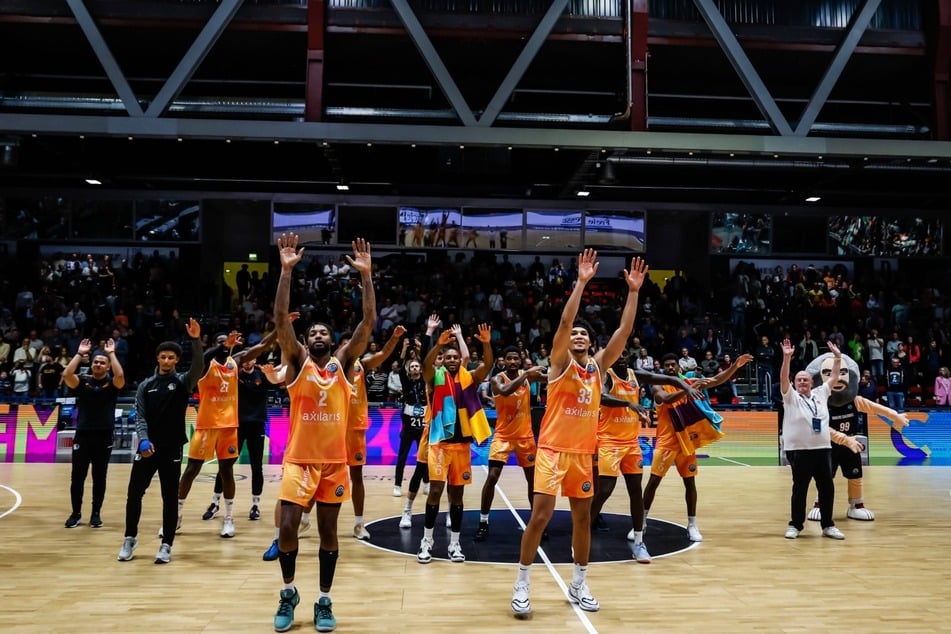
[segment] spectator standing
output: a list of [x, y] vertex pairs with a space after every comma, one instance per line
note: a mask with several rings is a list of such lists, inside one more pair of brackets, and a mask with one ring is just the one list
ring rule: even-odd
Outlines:
[[934, 389], [934, 393], [936, 405], [944, 407], [951, 405], [951, 372], [948, 367], [941, 367], [938, 372], [938, 376], [935, 378]]
[[884, 349], [885, 345], [884, 341], [879, 335], [877, 329], [871, 329], [866, 342], [866, 346], [868, 350], [868, 357], [873, 376], [877, 381], [881, 381], [884, 377]]
[[906, 376], [906, 371], [899, 358], [896, 356], [891, 358], [889, 367], [886, 373], [886, 394], [889, 407], [899, 412], [904, 412], [905, 396], [907, 387]]

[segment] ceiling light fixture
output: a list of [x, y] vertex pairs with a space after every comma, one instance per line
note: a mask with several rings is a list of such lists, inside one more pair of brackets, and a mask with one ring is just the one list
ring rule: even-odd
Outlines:
[[821, 201], [821, 197], [813, 195], [806, 198], [805, 201], [811, 203], [815, 203]]
[[586, 197], [590, 196], [590, 192], [585, 189], [581, 189], [576, 192], [576, 196], [581, 197]]
[[350, 187], [345, 181], [341, 181], [336, 185], [336, 189], [339, 191], [349, 191]]
[[93, 178], [88, 178], [84, 181], [89, 185], [98, 186], [103, 184], [100, 180]]

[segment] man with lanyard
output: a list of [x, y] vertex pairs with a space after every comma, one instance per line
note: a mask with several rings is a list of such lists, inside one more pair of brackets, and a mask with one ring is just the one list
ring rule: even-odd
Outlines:
[[603, 349], [591, 356], [590, 351], [595, 339], [588, 325], [576, 319], [585, 286], [595, 275], [599, 265], [596, 251], [587, 248], [578, 258], [577, 281], [564, 306], [551, 348], [547, 406], [539, 434], [532, 513], [521, 540], [518, 576], [514, 588], [511, 606], [517, 618], [528, 618], [532, 611], [529, 595], [530, 582], [529, 573], [544, 531], [553, 515], [558, 491], [569, 498], [572, 520], [572, 545], [574, 553], [574, 574], [568, 588], [569, 599], [585, 611], [598, 611], [601, 607], [589, 590], [586, 579], [590, 549], [590, 514], [593, 491], [592, 457], [596, 450], [597, 424], [602, 382], [600, 368], [612, 365], [622, 351], [633, 328], [637, 307], [637, 298], [648, 268], [640, 258], [632, 258], [630, 270], [623, 273], [628, 290], [619, 325]]
[[346, 260], [359, 272], [362, 297], [362, 318], [354, 330], [351, 340], [331, 354], [334, 341], [332, 327], [322, 323], [314, 323], [306, 331], [306, 345], [298, 341], [289, 316], [290, 288], [295, 266], [302, 260], [303, 248], [298, 249], [299, 235], [292, 233], [281, 235], [277, 243], [281, 265], [274, 308], [274, 314], [290, 403], [289, 428], [280, 493], [281, 515], [278, 544], [283, 585], [279, 594], [280, 600], [273, 624], [276, 632], [288, 631], [294, 625], [294, 610], [301, 600], [295, 582], [298, 548], [298, 531], [303, 510], [315, 502], [319, 538], [319, 597], [314, 606], [314, 625], [318, 631], [333, 631], [336, 626], [330, 594], [339, 553], [337, 522], [341, 505], [350, 494], [347, 465], [347, 425], [352, 389], [347, 377], [354, 361], [367, 344], [376, 316], [376, 304], [371, 275], [370, 245], [360, 238], [352, 242], [353, 257]]
[[[401, 424], [400, 441], [395, 469], [395, 482], [393, 490], [393, 497], [399, 497], [403, 494], [401, 489], [406, 462], [413, 443], [417, 443], [417, 450], [421, 439], [423, 423], [428, 404], [425, 382], [422, 377], [422, 363], [417, 359], [412, 359], [405, 368], [400, 370], [401, 392]], [[401, 358], [405, 358], [410, 341], [405, 338]], [[418, 347], [421, 351], [421, 343], [417, 341]], [[426, 479], [428, 483], [428, 473]]]
[[90, 526], [99, 529], [102, 525], [100, 514], [106, 490], [107, 471], [112, 451], [116, 401], [120, 391], [125, 385], [124, 372], [116, 356], [114, 340], [109, 339], [102, 350], [97, 350], [92, 356], [92, 372], [84, 377], [77, 376], [76, 370], [83, 355], [90, 353], [92, 342], [85, 338], [63, 372], [63, 382], [76, 394], [78, 409], [75, 438], [73, 443], [71, 481], [70, 491], [72, 512], [65, 524], [65, 528], [74, 528], [80, 523], [84, 484], [91, 464], [92, 467], [93, 496]]
[[[458, 325], [440, 334], [436, 345], [427, 354], [423, 364], [423, 375], [432, 396], [432, 417], [430, 422], [428, 459], [430, 482], [430, 490], [426, 503], [424, 532], [417, 555], [418, 562], [425, 564], [432, 562], [433, 535], [441, 496], [445, 487], [449, 498], [450, 540], [448, 555], [451, 561], [459, 563], [466, 561], [460, 543], [464, 487], [471, 482], [471, 441], [483, 442], [491, 433], [477, 393], [478, 386], [484, 380], [493, 364], [494, 356], [491, 344], [491, 328], [486, 324], [480, 324], [476, 337], [483, 345], [482, 364], [471, 373], [461, 365], [461, 351], [447, 346], [453, 333], [462, 346], [464, 342]], [[439, 352], [443, 353], [443, 366], [438, 368], [433, 365]]]
[[652, 560], [643, 540], [644, 510], [642, 490], [643, 457], [639, 438], [641, 425], [651, 422], [648, 413], [639, 405], [640, 383], [654, 385], [669, 385], [684, 390], [689, 398], [697, 399], [702, 397], [701, 393], [688, 385], [678, 376], [661, 375], [629, 368], [630, 355], [625, 351], [605, 373], [597, 435], [598, 441], [597, 459], [598, 479], [596, 492], [591, 510], [591, 517], [596, 522], [603, 506], [614, 490], [619, 475], [623, 475], [629, 496], [634, 537], [633, 556], [638, 563], [649, 564]]
[[517, 346], [507, 346], [503, 352], [505, 371], [497, 374], [491, 380], [492, 392], [495, 396], [496, 424], [488, 455], [488, 476], [482, 489], [479, 526], [474, 538], [476, 542], [483, 542], [489, 534], [489, 517], [496, 486], [504, 466], [512, 453], [516, 456], [518, 465], [522, 467], [528, 484], [528, 502], [532, 504], [534, 483], [536, 444], [532, 427], [530, 382], [547, 380], [544, 367], [534, 366], [525, 371], [521, 370], [522, 358]]
[[815, 480], [819, 501], [823, 536], [838, 540], [846, 539], [832, 519], [834, 500], [831, 442], [847, 446], [856, 454], [863, 448], [858, 440], [830, 428], [828, 401], [832, 385], [840, 380], [841, 354], [837, 346], [829, 341], [829, 349], [835, 358], [830, 370], [822, 372], [824, 379], [820, 386], [813, 388], [813, 377], [805, 370], [797, 372], [794, 379], [795, 387], [791, 390], [790, 377], [791, 359], [796, 350], [787, 337], [782, 343], [783, 360], [780, 372], [780, 389], [783, 401], [782, 445], [791, 468], [793, 479], [790, 519], [785, 534], [786, 539], [796, 539], [804, 528], [809, 482]]

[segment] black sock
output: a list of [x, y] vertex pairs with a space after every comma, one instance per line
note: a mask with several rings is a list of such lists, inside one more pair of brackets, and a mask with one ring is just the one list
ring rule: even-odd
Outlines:
[[[319, 566], [319, 588], [325, 592], [329, 592], [333, 582], [337, 560], [339, 556], [339, 550], [331, 551], [320, 548], [318, 552]], [[323, 590], [325, 588], [328, 590]]]
[[434, 528], [435, 526], [437, 516], [439, 507], [438, 505], [434, 505], [426, 504], [425, 511], [425, 528]]
[[279, 551], [279, 558], [283, 579], [294, 579], [296, 571], [296, 560], [298, 552], [298, 548], [288, 552]]

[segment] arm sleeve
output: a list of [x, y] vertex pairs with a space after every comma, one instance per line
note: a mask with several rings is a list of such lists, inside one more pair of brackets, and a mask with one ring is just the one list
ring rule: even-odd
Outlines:
[[204, 363], [200, 339], [191, 339], [192, 357], [191, 365], [188, 373], [179, 376], [188, 391], [190, 391], [194, 389], [202, 375], [204, 367]]

